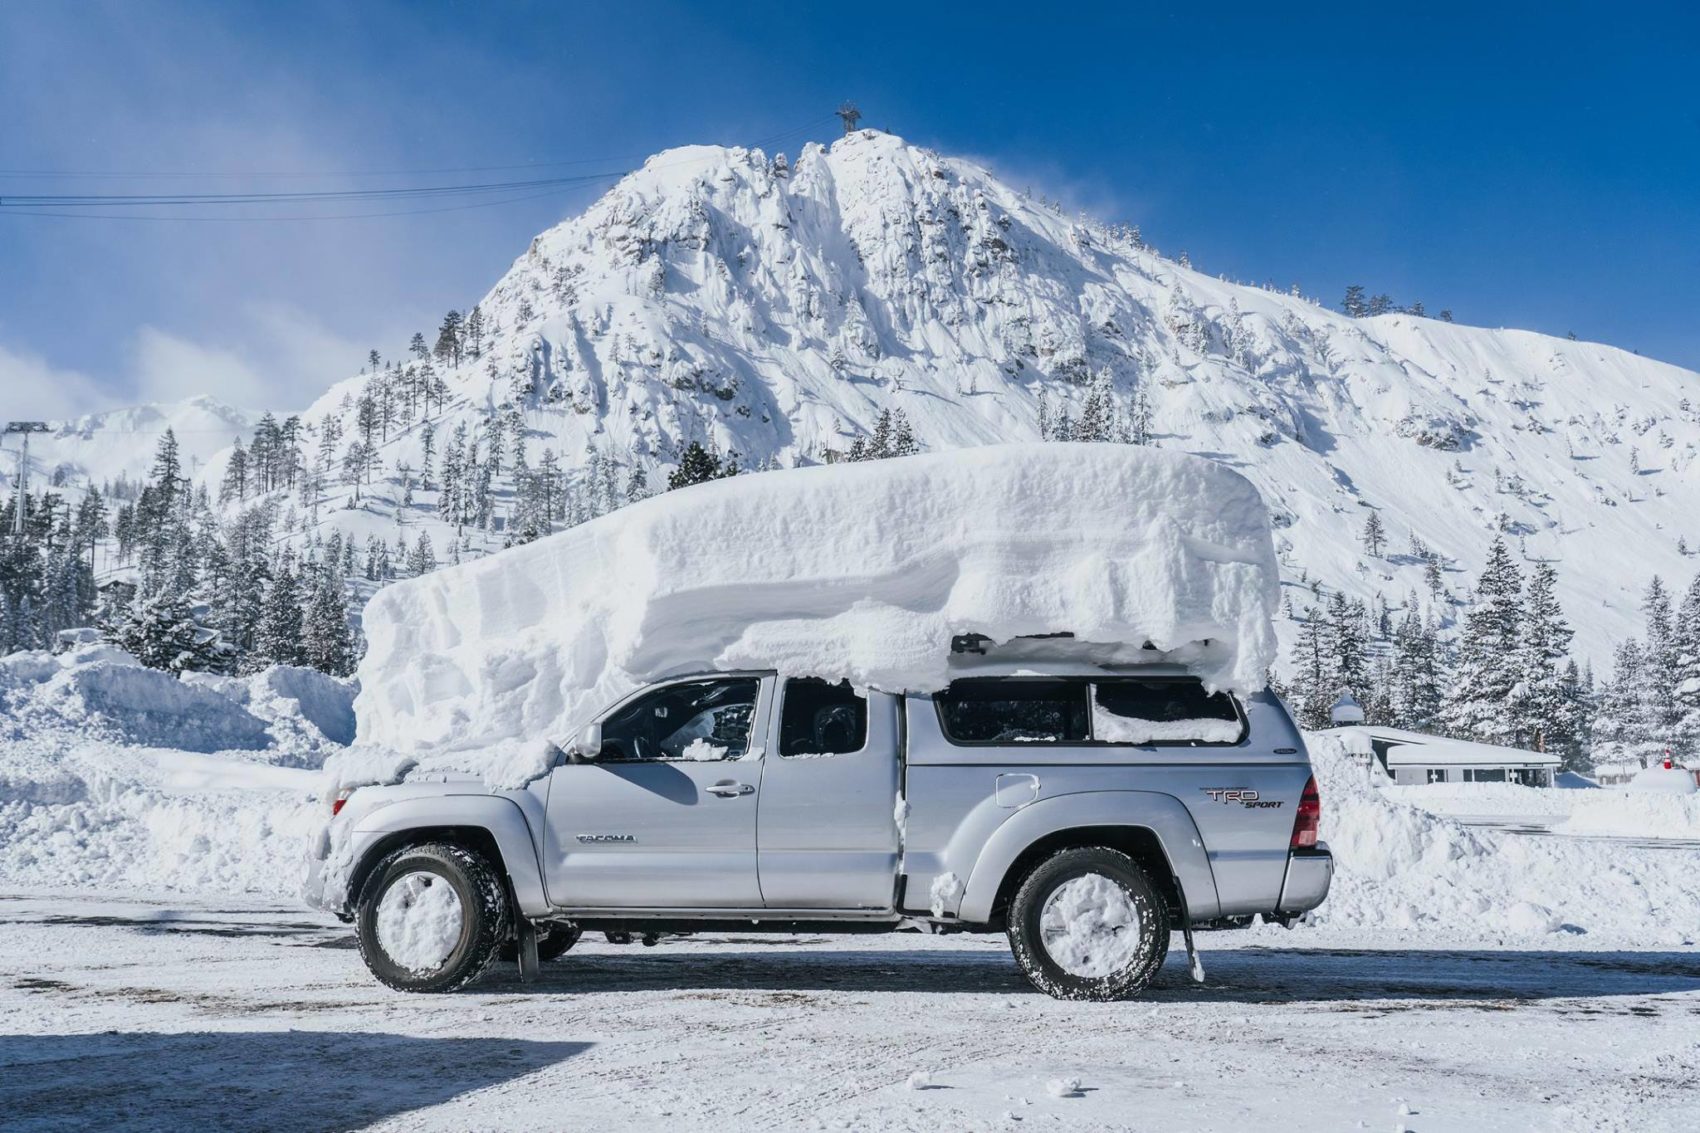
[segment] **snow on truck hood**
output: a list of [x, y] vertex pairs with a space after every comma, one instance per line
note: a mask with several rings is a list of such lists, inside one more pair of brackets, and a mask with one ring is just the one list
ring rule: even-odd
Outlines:
[[542, 770], [541, 741], [563, 741], [617, 699], [656, 679], [699, 671], [753, 668], [829, 678], [889, 691], [930, 691], [949, 684], [951, 636], [978, 632], [999, 643], [1021, 635], [1072, 633], [1076, 642], [1153, 644], [1215, 687], [1247, 691], [1261, 687], [1276, 656], [1277, 569], [1265, 509], [1254, 487], [1236, 472], [1202, 458], [1126, 445], [1055, 443], [1001, 446], [746, 475], [665, 493], [548, 538], [384, 588], [365, 609], [368, 649], [359, 670], [358, 743], [408, 754], [424, 769], [471, 768], [497, 786], [514, 786]]

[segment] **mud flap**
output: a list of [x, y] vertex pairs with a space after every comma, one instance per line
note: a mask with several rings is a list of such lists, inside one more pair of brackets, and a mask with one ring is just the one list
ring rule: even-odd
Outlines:
[[1183, 888], [1179, 879], [1175, 878], [1174, 882], [1180, 901], [1180, 911], [1184, 941], [1188, 957], [1189, 974], [1193, 982], [1202, 985], [1205, 981], [1205, 974], [1195, 941], [1194, 930]]
[[521, 982], [527, 983], [536, 981], [540, 977], [541, 964], [538, 952], [538, 939], [536, 927], [531, 921], [521, 918], [519, 922], [517, 947], [519, 971]]

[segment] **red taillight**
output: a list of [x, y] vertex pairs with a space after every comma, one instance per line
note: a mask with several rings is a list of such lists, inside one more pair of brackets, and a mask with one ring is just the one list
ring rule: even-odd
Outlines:
[[1306, 783], [1298, 806], [1289, 849], [1309, 849], [1317, 846], [1321, 810], [1320, 797], [1313, 775]]
[[338, 815], [345, 805], [353, 790], [343, 790], [338, 792], [332, 803], [332, 816], [334, 817]]

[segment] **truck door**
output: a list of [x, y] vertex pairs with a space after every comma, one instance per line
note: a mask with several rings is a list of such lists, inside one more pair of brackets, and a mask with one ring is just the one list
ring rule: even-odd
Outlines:
[[760, 673], [674, 681], [651, 688], [621, 704], [602, 721], [603, 749], [598, 759], [556, 767], [550, 774], [544, 864], [550, 900], [556, 905], [577, 908], [760, 908], [762, 903], [757, 874], [756, 827], [764, 738], [774, 679]]
[[893, 903], [900, 842], [894, 811], [900, 780], [897, 698], [881, 693], [859, 694], [846, 683], [831, 684], [815, 679], [786, 679], [770, 733], [771, 755], [764, 763], [759, 805], [758, 842], [760, 882], [765, 905], [770, 908], [890, 909]]

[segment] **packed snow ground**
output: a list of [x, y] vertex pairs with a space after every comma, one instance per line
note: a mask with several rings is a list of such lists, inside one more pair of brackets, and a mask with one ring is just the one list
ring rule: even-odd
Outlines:
[[[307, 716], [337, 729], [337, 688], [284, 672], [184, 686], [224, 700], [207, 720], [261, 720], [263, 746], [206, 753], [148, 746], [128, 738], [160, 723], [134, 717], [112, 689], [157, 679], [94, 647], [9, 661], [0, 724], [0, 1012], [0, 1104], [11, 1128], [445, 1129], [654, 1128], [1241, 1128], [1305, 1118], [1316, 1129], [1685, 1129], [1700, 1073], [1700, 847], [1681, 841], [1636, 844], [1470, 829], [1375, 783], [1366, 761], [1333, 736], [1311, 737], [1338, 874], [1330, 899], [1305, 926], [1203, 934], [1206, 984], [1192, 985], [1180, 950], [1146, 997], [1114, 1006], [1059, 1003], [1028, 990], [1000, 937], [745, 935], [666, 940], [653, 950], [588, 940], [527, 986], [504, 964], [462, 996], [413, 998], [383, 990], [362, 967], [348, 928], [296, 904], [303, 844], [323, 813], [315, 762], [338, 748]], [[1531, 798], [1632, 798], [1630, 792], [1529, 792]]]
[[741, 935], [664, 940], [654, 949], [588, 940], [525, 985], [508, 964], [456, 997], [413, 997], [385, 990], [365, 973], [345, 927], [287, 904], [11, 892], [0, 903], [0, 1101], [9, 1129], [267, 1130], [630, 1130], [1252, 1129], [1479, 1131], [1691, 1129], [1700, 1075], [1700, 958], [1691, 949], [1573, 950], [1534, 944], [1432, 950], [1421, 936], [1384, 932], [1371, 948], [1331, 947], [1319, 933], [1273, 929], [1207, 935], [1207, 983], [1192, 985], [1179, 949], [1143, 999], [1108, 1006], [1054, 1001], [1026, 987], [1000, 938]]

